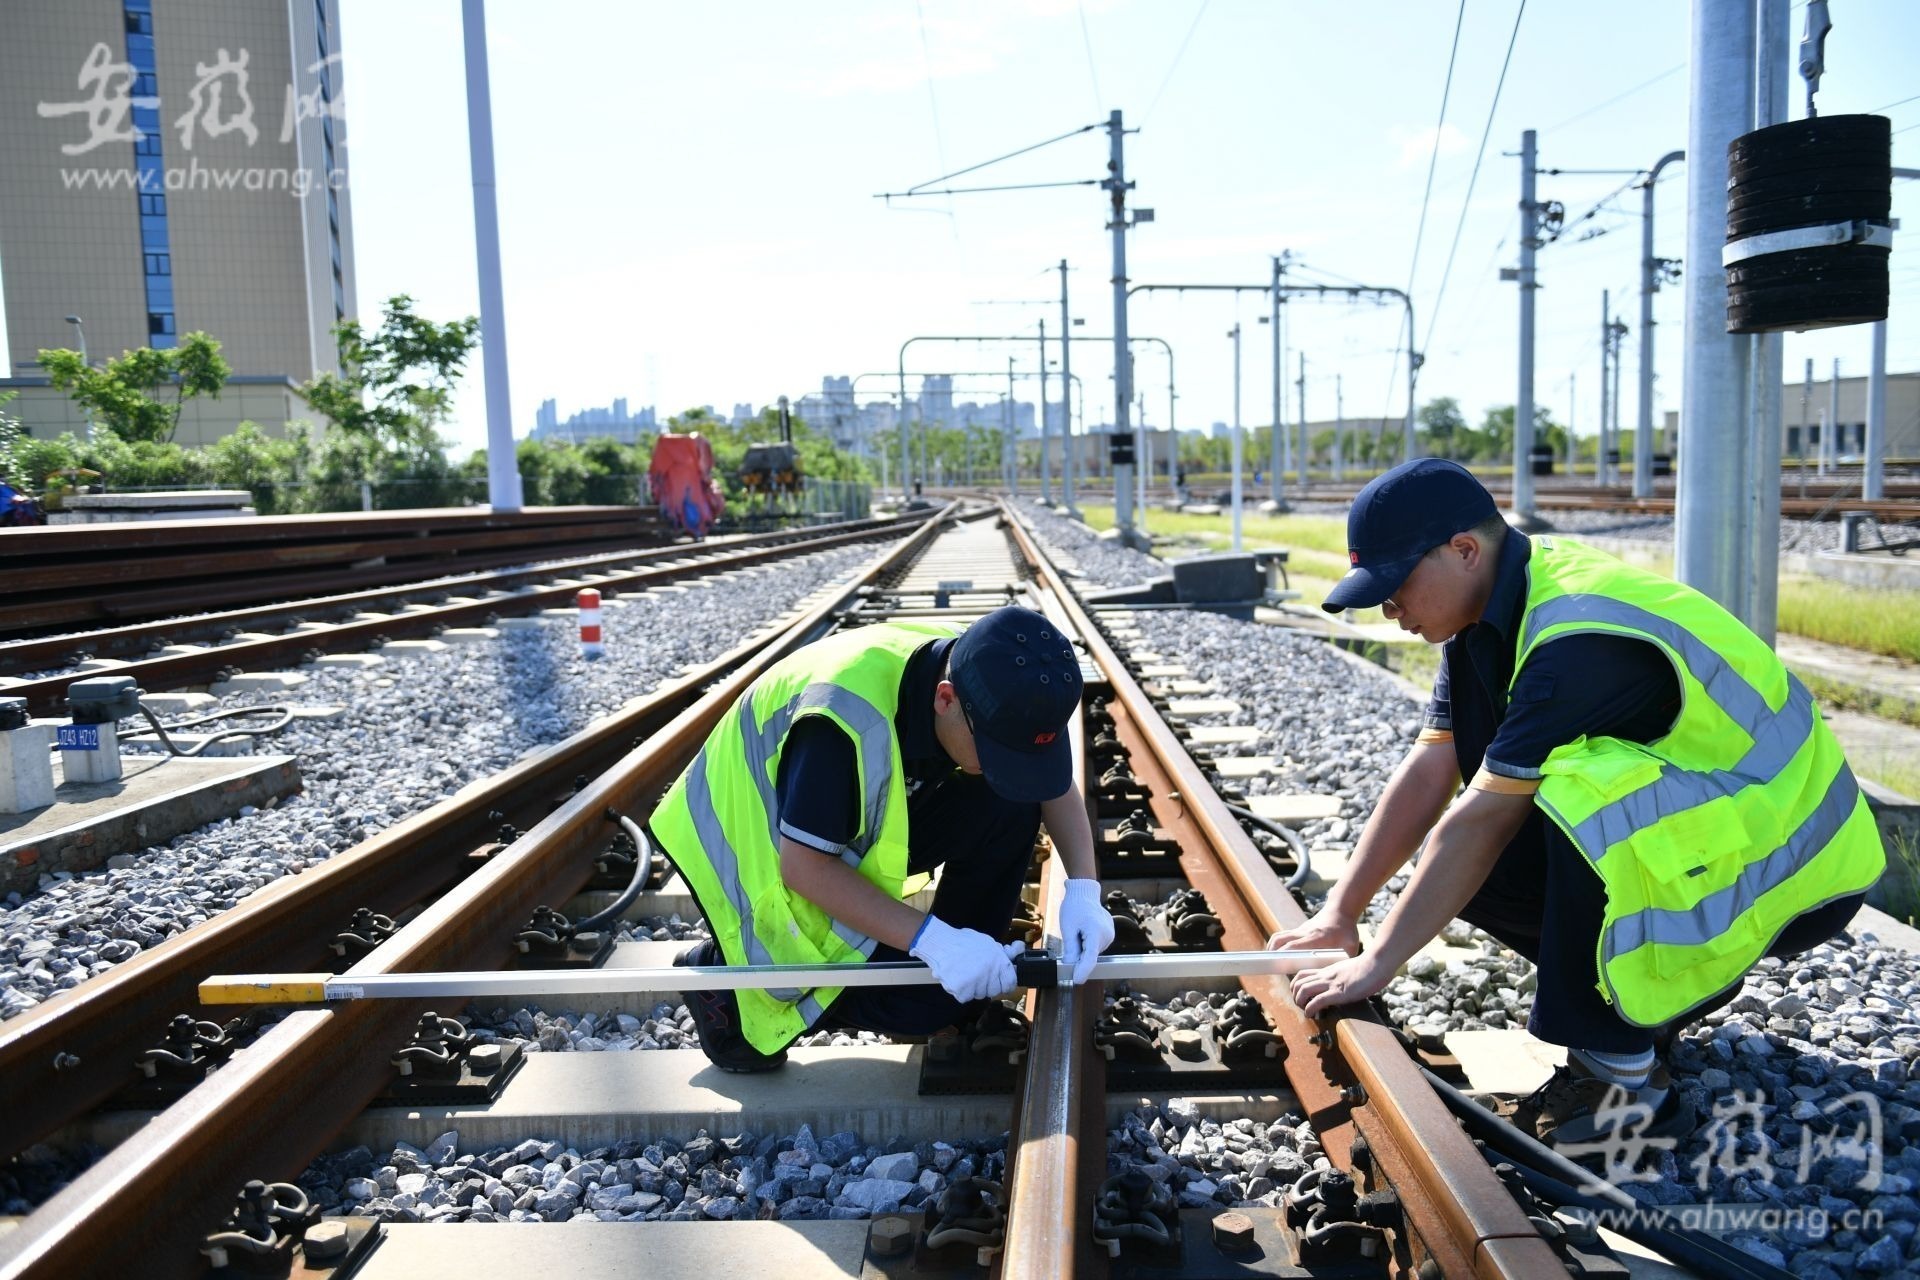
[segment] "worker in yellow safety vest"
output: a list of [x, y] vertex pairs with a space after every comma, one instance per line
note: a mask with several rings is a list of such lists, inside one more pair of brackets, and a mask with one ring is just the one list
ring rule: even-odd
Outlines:
[[[680, 964], [820, 964], [920, 958], [940, 985], [688, 992], [685, 997], [703, 1050], [722, 1069], [747, 1073], [778, 1068], [792, 1039], [821, 1025], [914, 1035], [937, 1032], [1014, 987], [1019, 942], [1005, 942], [1043, 821], [1068, 873], [1058, 917], [1065, 959], [1081, 982], [1113, 936], [1112, 918], [1101, 903], [1088, 810], [1073, 771], [1067, 727], [1082, 694], [1078, 656], [1057, 625], [1030, 609], [1006, 606], [965, 628], [902, 621], [840, 632], [797, 651], [762, 674], [723, 718], [652, 817], [651, 832], [693, 890], [713, 936], [682, 953]], [[934, 868], [942, 868], [928, 913], [904, 902]]]
[[[1537, 964], [1530, 1032], [1568, 1049], [1568, 1061], [1522, 1108], [1517, 1120], [1563, 1151], [1690, 1133], [1696, 1116], [1657, 1054], [1684, 1025], [1732, 999], [1757, 961], [1805, 952], [1845, 927], [1886, 865], [1878, 828], [1838, 745], [1807, 691], [1760, 638], [1700, 591], [1564, 538], [1510, 530], [1483, 486], [1457, 463], [1421, 458], [1376, 478], [1359, 493], [1347, 520], [1350, 570], [1323, 603], [1328, 611], [1377, 606], [1403, 629], [1444, 648], [1423, 729], [1392, 777], [1323, 907], [1270, 945], [1345, 948], [1352, 958], [1296, 975], [1292, 992], [1308, 1014], [1373, 996], [1455, 916], [1475, 924]], [[1425, 850], [1369, 948], [1361, 952], [1356, 924], [1377, 893], [1420, 848]]]

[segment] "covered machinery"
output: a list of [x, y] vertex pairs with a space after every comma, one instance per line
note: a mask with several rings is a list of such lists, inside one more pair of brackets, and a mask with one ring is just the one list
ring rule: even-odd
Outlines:
[[725, 499], [713, 477], [714, 457], [710, 442], [698, 433], [660, 435], [654, 446], [648, 476], [650, 492], [668, 525], [703, 538], [724, 511]]

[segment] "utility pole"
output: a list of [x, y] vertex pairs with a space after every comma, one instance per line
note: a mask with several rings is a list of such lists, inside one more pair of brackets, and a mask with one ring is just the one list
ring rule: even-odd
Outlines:
[[1837, 463], [1839, 455], [1839, 435], [1841, 430], [1838, 410], [1839, 405], [1840, 361], [1837, 356], [1833, 361], [1829, 387], [1829, 402], [1825, 428], [1821, 434], [1821, 475], [1829, 474]]
[[1654, 257], [1654, 201], [1655, 185], [1662, 170], [1668, 165], [1685, 159], [1685, 151], [1672, 151], [1661, 158], [1647, 175], [1643, 185], [1643, 220], [1640, 327], [1639, 413], [1634, 451], [1633, 494], [1634, 498], [1646, 498], [1652, 495], [1654, 346], [1653, 294], [1659, 290], [1671, 261]]
[[1144, 393], [1137, 393], [1135, 408], [1136, 472], [1136, 489], [1138, 518], [1144, 528], [1147, 518], [1147, 491], [1152, 472], [1152, 447], [1146, 419]]
[[1611, 333], [1611, 372], [1610, 415], [1608, 425], [1609, 449], [1607, 467], [1609, 485], [1617, 483], [1619, 478], [1620, 413], [1621, 395], [1620, 384], [1622, 360], [1622, 349], [1628, 326], [1616, 317]]
[[1233, 346], [1233, 420], [1231, 442], [1231, 508], [1232, 550], [1239, 553], [1243, 548], [1242, 530], [1243, 516], [1243, 447], [1241, 409], [1241, 326], [1237, 321], [1228, 334]]
[[1872, 342], [1865, 429], [1862, 498], [1868, 501], [1878, 501], [1884, 498], [1884, 457], [1885, 451], [1887, 327], [1885, 319], [1872, 324]]
[[1017, 414], [1015, 400], [1014, 358], [1009, 355], [1007, 363], [1007, 395], [1005, 463], [1009, 496], [1018, 499], [1018, 447]]
[[1272, 421], [1269, 497], [1277, 511], [1286, 511], [1283, 473], [1290, 465], [1290, 447], [1285, 426], [1285, 361], [1283, 331], [1284, 277], [1290, 252], [1284, 252], [1272, 258], [1272, 277], [1273, 281], [1270, 322], [1272, 346]]
[[1047, 391], [1047, 362], [1045, 340], [1045, 321], [1041, 318], [1039, 325], [1039, 413], [1041, 502], [1050, 506], [1052, 502], [1051, 471], [1048, 451], [1050, 442]]
[[1602, 323], [1601, 328], [1600, 405], [1595, 477], [1595, 486], [1603, 488], [1609, 483], [1607, 460], [1608, 443], [1610, 366], [1612, 343], [1612, 325], [1610, 315], [1610, 290], [1603, 290]]
[[1296, 409], [1298, 413], [1298, 446], [1297, 450], [1298, 474], [1298, 491], [1304, 497], [1307, 491], [1310, 451], [1304, 389], [1305, 385], [1307, 360], [1303, 350], [1298, 355], [1299, 376], [1296, 385]]
[[1721, 258], [1726, 236], [1728, 145], [1753, 127], [1756, 28], [1754, 0], [1693, 0], [1689, 65], [1691, 70], [1687, 187], [1684, 378], [1678, 448], [1675, 563], [1676, 578], [1708, 595], [1750, 627], [1756, 622], [1748, 570], [1755, 544], [1750, 495], [1751, 343], [1747, 336], [1727, 334], [1727, 276]]
[[1524, 130], [1520, 156], [1522, 171], [1520, 262], [1516, 277], [1520, 292], [1518, 393], [1515, 410], [1512, 491], [1512, 521], [1525, 531], [1537, 526], [1531, 460], [1534, 415], [1535, 257], [1539, 245], [1539, 206], [1536, 201], [1536, 131]]
[[1569, 413], [1566, 431], [1567, 444], [1566, 461], [1569, 482], [1571, 482], [1575, 471], [1576, 456], [1575, 431], [1574, 432], [1577, 406], [1577, 371], [1570, 371], [1568, 388], [1569, 398]]
[[1333, 477], [1336, 483], [1344, 482], [1343, 436], [1345, 427], [1342, 374], [1336, 373], [1336, 424], [1333, 441]]
[[489, 502], [494, 510], [520, 510], [524, 501], [512, 428], [491, 120], [490, 85], [483, 0], [463, 0], [463, 25], [471, 172], [482, 338], [483, 375], [487, 418]]
[[1800, 430], [1797, 450], [1799, 463], [1799, 497], [1807, 497], [1807, 481], [1806, 464], [1809, 448], [1813, 440], [1812, 419], [1810, 411], [1814, 380], [1814, 360], [1810, 357], [1805, 361], [1803, 386], [1800, 409]]
[[1123, 543], [1138, 547], [1142, 541], [1134, 526], [1133, 463], [1125, 457], [1131, 442], [1129, 421], [1132, 396], [1132, 374], [1128, 336], [1128, 282], [1126, 268], [1126, 232], [1128, 228], [1123, 143], [1125, 133], [1121, 110], [1111, 111], [1108, 124], [1110, 146], [1109, 177], [1104, 184], [1110, 192], [1113, 272], [1115, 419], [1109, 453], [1118, 452], [1114, 460], [1115, 521]]
[[[1749, 335], [1749, 389], [1746, 437], [1748, 470], [1745, 489], [1748, 540], [1745, 557], [1748, 610], [1742, 621], [1771, 644], [1777, 626], [1779, 537], [1782, 473], [1782, 389], [1784, 378], [1784, 334]], [[1793, 61], [1790, 30], [1791, 0], [1759, 0], [1755, 7], [1755, 41], [1751, 62], [1753, 112], [1748, 129], [1758, 129], [1787, 121], [1789, 68]], [[1809, 8], [1810, 22], [1814, 13], [1825, 9], [1824, 4]]]
[[1070, 353], [1071, 337], [1071, 321], [1069, 312], [1068, 269], [1067, 260], [1061, 259], [1058, 265], [1060, 282], [1063, 407], [1063, 499], [1068, 515], [1078, 518], [1075, 502], [1075, 479], [1079, 463], [1072, 423], [1072, 379]]

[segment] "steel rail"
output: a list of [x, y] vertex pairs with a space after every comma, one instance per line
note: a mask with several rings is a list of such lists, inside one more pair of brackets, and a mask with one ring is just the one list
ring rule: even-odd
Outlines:
[[[1016, 1112], [1009, 1144], [1007, 1222], [1000, 1274], [1004, 1280], [1094, 1280], [1107, 1273], [1107, 1255], [1094, 1247], [1094, 1201], [1105, 1166], [1105, 1061], [1093, 1045], [1092, 1028], [1102, 1002], [1103, 982], [1030, 991], [1025, 1002], [1031, 1029], [1016, 1096]], [[1048, 947], [1057, 948], [1057, 916], [1065, 872], [1058, 855], [1049, 858], [1040, 881]], [[1069, 724], [1074, 776], [1087, 786], [1085, 707]]]
[[[299, 598], [194, 616], [0, 643], [0, 675], [53, 668], [82, 652], [97, 659], [146, 654], [159, 636], [173, 642], [314, 620], [318, 617], [401, 605], [416, 597], [446, 596], [507, 589], [528, 581], [600, 572], [619, 565], [705, 557], [730, 548], [779, 545], [856, 529], [898, 525], [902, 517], [864, 519], [754, 535], [718, 537], [698, 544], [675, 543], [557, 559], [540, 547], [541, 564], [525, 564], [526, 549], [518, 553], [519, 568], [446, 576], [421, 582], [419, 565], [407, 569], [411, 581], [336, 594]], [[177, 610], [182, 603], [179, 592], [172, 593], [172, 607]]]
[[[1369, 1157], [1399, 1195], [1408, 1226], [1445, 1276], [1516, 1280], [1559, 1274], [1564, 1268], [1431, 1089], [1395, 1035], [1365, 1006], [1318, 1026], [1295, 1006], [1285, 979], [1247, 978], [1242, 985], [1259, 1001], [1287, 1046], [1287, 1077], [1334, 1164], [1351, 1170], [1356, 1136], [1365, 1136]], [[1129, 750], [1133, 773], [1153, 796], [1154, 817], [1179, 841], [1181, 867], [1221, 920], [1223, 949], [1259, 948], [1274, 931], [1302, 922], [1304, 914], [1081, 605], [1068, 591], [1025, 524], [1016, 517], [1010, 527], [1043, 583], [1051, 588], [1097, 665], [1109, 675], [1116, 734]]]
[[720, 677], [752, 655], [757, 643], [750, 639], [695, 674], [670, 681], [560, 743], [553, 744], [297, 876], [286, 876], [222, 913], [0, 1025], [0, 1098], [35, 1098], [35, 1106], [0, 1108], [0, 1159], [12, 1155], [108, 1098], [130, 1081], [134, 1057], [160, 1040], [171, 1016], [196, 1008], [198, 980], [222, 968], [251, 967], [250, 957], [291, 965], [326, 964], [328, 938], [362, 906], [391, 916], [444, 890], [475, 867], [472, 851], [493, 841], [502, 821], [529, 828], [583, 775], [597, 775], [620, 758], [634, 739], [654, 732], [698, 698], [702, 682]]
[[[138, 660], [104, 673], [64, 673], [16, 683], [6, 689], [7, 696], [26, 698], [31, 711], [42, 715], [57, 712], [69, 684], [96, 674], [132, 677], [142, 689], [159, 690], [212, 681], [225, 668], [266, 669], [290, 665], [314, 649], [330, 652], [365, 649], [375, 642], [446, 627], [473, 624], [502, 613], [520, 613], [572, 604], [578, 585], [538, 587], [508, 596], [441, 605], [391, 616], [335, 624], [323, 629], [244, 640], [191, 653]], [[614, 572], [593, 584], [607, 596], [728, 568], [748, 567], [808, 551], [826, 550], [892, 534], [896, 526], [881, 526], [771, 547], [750, 547], [724, 552], [698, 564], [669, 564]]]
[[[231, 1210], [238, 1189], [249, 1177], [292, 1177], [322, 1150], [392, 1077], [385, 1056], [366, 1047], [404, 1044], [425, 1003], [396, 1000], [293, 1013], [40, 1207], [0, 1242], [0, 1280], [133, 1274], [158, 1280], [201, 1275], [200, 1242]], [[588, 853], [605, 840], [607, 810], [645, 810], [698, 749], [708, 731], [762, 671], [815, 636], [862, 588], [856, 583], [818, 605], [771, 640], [747, 643], [686, 681], [707, 686], [700, 698], [354, 966], [353, 972], [399, 972], [502, 964], [511, 953], [510, 940], [535, 905], [568, 898], [590, 875]], [[870, 563], [858, 581], [863, 584], [925, 546], [951, 512], [950, 506]]]

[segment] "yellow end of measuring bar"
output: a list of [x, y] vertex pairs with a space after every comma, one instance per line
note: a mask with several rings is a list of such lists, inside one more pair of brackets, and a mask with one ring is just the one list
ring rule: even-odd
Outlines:
[[200, 1003], [210, 1005], [237, 1004], [313, 1004], [326, 1002], [326, 983], [337, 975], [322, 972], [301, 974], [239, 975], [210, 978], [198, 985]]

